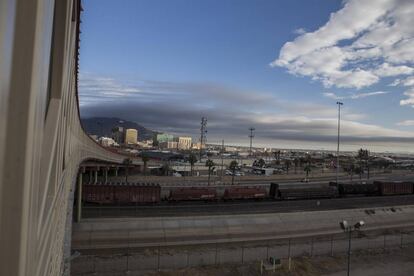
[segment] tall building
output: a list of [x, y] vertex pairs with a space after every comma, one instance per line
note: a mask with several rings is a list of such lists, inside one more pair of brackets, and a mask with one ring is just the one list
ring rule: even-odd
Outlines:
[[125, 144], [137, 144], [138, 132], [136, 129], [126, 129], [125, 136]]
[[125, 132], [124, 128], [119, 126], [112, 129], [112, 137], [116, 143], [120, 144], [124, 144]]
[[178, 149], [184, 150], [188, 150], [191, 149], [192, 143], [192, 137], [178, 137]]
[[158, 144], [162, 143], [166, 143], [174, 140], [174, 136], [170, 134], [166, 134], [162, 133], [163, 134], [158, 134], [154, 135], [154, 143]]

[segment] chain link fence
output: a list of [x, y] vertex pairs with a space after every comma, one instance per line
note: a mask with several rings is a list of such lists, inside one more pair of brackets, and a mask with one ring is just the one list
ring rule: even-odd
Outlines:
[[[112, 273], [112, 275], [125, 275], [134, 271], [156, 271], [168, 269], [176, 269], [209, 265], [240, 264], [268, 259], [272, 257], [276, 259], [286, 259], [304, 256], [337, 256], [346, 254], [348, 247], [348, 240], [345, 234], [316, 237], [265, 241], [261, 242], [216, 244], [173, 247], [155, 247], [143, 249], [131, 248], [116, 250], [100, 250], [99, 254], [89, 253], [83, 253], [71, 261], [71, 275], [99, 275], [105, 273]], [[353, 232], [352, 239], [352, 251], [361, 250], [387, 250], [414, 246], [414, 231], [407, 232], [399, 231], [389, 231], [381, 233], [370, 234], [362, 232]]]

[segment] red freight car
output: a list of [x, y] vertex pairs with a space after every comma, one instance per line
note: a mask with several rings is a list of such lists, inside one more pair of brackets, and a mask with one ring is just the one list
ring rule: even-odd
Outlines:
[[379, 188], [381, 196], [382, 195], [393, 195], [412, 194], [413, 192], [413, 188], [414, 183], [410, 182], [391, 182], [375, 181], [374, 184], [377, 184]]
[[82, 200], [85, 202], [104, 204], [109, 204], [114, 202], [114, 198], [113, 187], [109, 185], [105, 185], [101, 184], [92, 185], [88, 184], [89, 185], [84, 185], [82, 191]]
[[200, 200], [211, 201], [216, 199], [217, 198], [217, 194], [215, 189], [211, 188], [197, 187], [186, 187], [184, 188], [179, 188], [170, 190], [170, 194], [169, 199], [171, 201], [183, 201]]
[[147, 184], [145, 185], [135, 185], [130, 187], [131, 192], [130, 195], [130, 202], [133, 203], [156, 203], [160, 202], [161, 188], [159, 185]]
[[141, 184], [131, 183], [127, 184], [123, 183], [110, 183], [106, 184], [89, 184], [83, 186], [83, 201], [87, 202], [103, 204], [133, 204], [156, 203], [160, 202], [161, 189], [159, 185], [155, 184]]
[[266, 198], [266, 193], [267, 195], [266, 189], [261, 187], [229, 187], [231, 188], [226, 188], [224, 194], [223, 199], [225, 200], [246, 199], [262, 199]]
[[132, 183], [127, 184], [125, 183], [118, 183], [118, 184], [114, 186], [114, 199], [116, 203], [121, 204], [129, 204], [130, 202], [130, 193], [131, 195], [130, 189], [130, 185], [132, 185]]

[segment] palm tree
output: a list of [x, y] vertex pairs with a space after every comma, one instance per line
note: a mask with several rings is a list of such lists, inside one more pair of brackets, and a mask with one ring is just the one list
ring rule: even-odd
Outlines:
[[348, 171], [349, 169], [350, 178], [351, 183], [353, 180], [353, 175], [355, 170], [355, 166], [354, 163], [351, 163], [349, 166]]
[[161, 169], [164, 175], [167, 176], [169, 175], [170, 167], [169, 163], [167, 162], [165, 162], [162, 167], [162, 169]]
[[299, 165], [300, 160], [297, 158], [295, 158], [294, 161], [295, 174], [297, 174], [297, 168]]
[[262, 158], [258, 159], [260, 160], [255, 160], [253, 164], [253, 165], [258, 167], [263, 168], [266, 164], [265, 160]]
[[142, 153], [141, 158], [144, 164], [144, 175], [148, 174], [147, 173], [147, 164], [149, 160], [149, 156], [147, 154], [143, 154]]
[[191, 168], [191, 176], [193, 176], [193, 174], [194, 164], [198, 161], [196, 155], [193, 153], [192, 152], [189, 156], [189, 160]]
[[231, 162], [229, 166], [230, 171], [231, 169], [232, 175], [232, 186], [234, 183], [234, 178], [236, 170], [237, 170], [238, 164], [236, 160], [235, 160], [231, 161]]
[[308, 180], [309, 173], [311, 172], [311, 167], [309, 163], [304, 167], [304, 171], [306, 172], [306, 180]]
[[123, 164], [127, 167], [124, 168], [126, 168], [125, 175], [125, 182], [128, 183], [129, 169], [130, 164], [132, 164], [132, 160], [130, 158], [126, 158], [123, 160]]
[[208, 159], [205, 164], [206, 167], [207, 165], [208, 169], [208, 187], [210, 184], [210, 177], [213, 170], [214, 172], [215, 166], [214, 168], [215, 164], [212, 160]]
[[289, 169], [291, 165], [291, 160], [287, 159], [285, 161], [285, 165], [287, 173], [288, 175], [289, 173]]

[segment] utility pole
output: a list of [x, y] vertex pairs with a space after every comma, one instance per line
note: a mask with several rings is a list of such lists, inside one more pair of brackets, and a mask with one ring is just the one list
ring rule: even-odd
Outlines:
[[254, 133], [253, 133], [255, 129], [256, 128], [251, 127], [249, 128], [250, 134], [248, 137], [250, 138], [250, 145], [249, 156], [252, 156], [252, 141], [254, 137]]
[[202, 154], [203, 146], [206, 142], [207, 124], [207, 118], [203, 117], [202, 117], [201, 121], [200, 136], [200, 144], [199, 159], [201, 163], [202, 158]]
[[337, 146], [337, 154], [336, 171], [336, 183], [338, 183], [339, 171], [339, 158], [340, 140], [340, 113], [341, 107], [343, 104], [343, 103], [338, 101], [338, 102], [335, 103], [338, 105], [338, 129]]
[[224, 159], [223, 153], [224, 155], [224, 138], [222, 141], [221, 157], [221, 181], [223, 181], [223, 173], [224, 161], [223, 157]]

